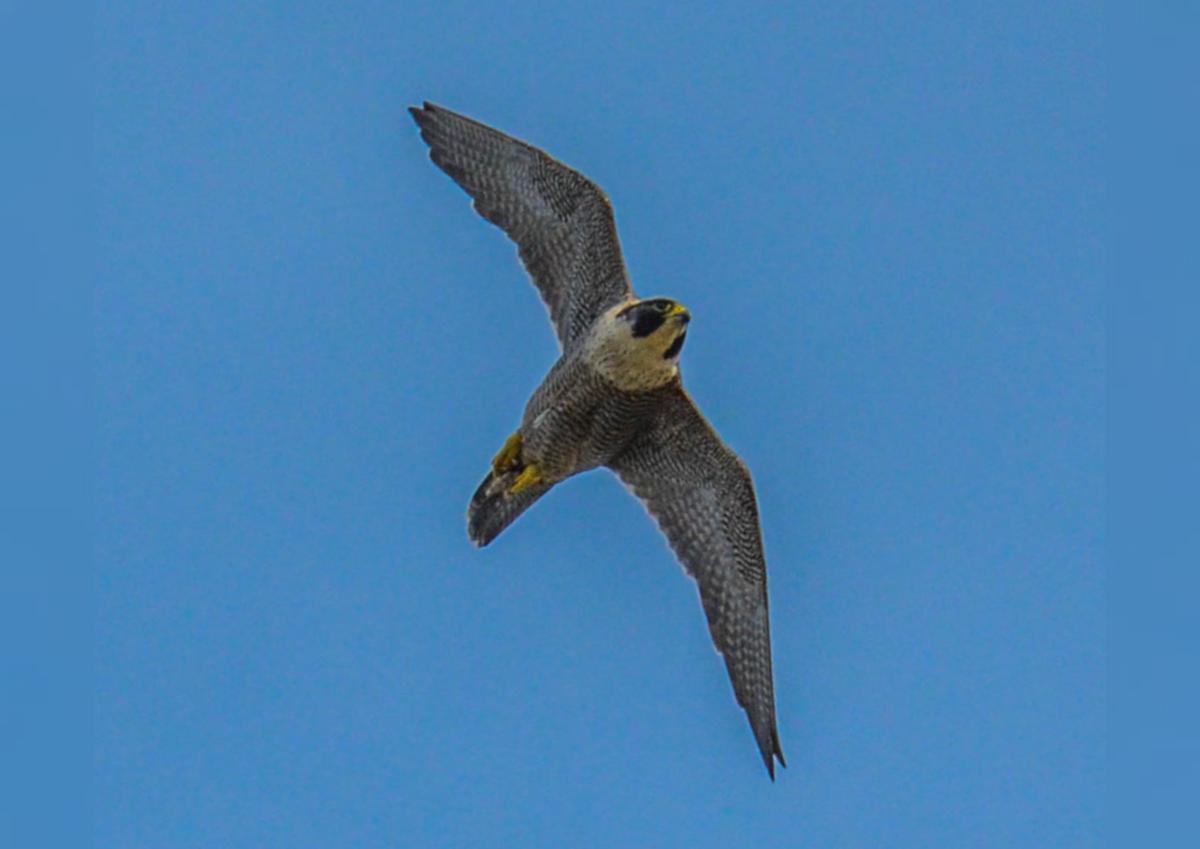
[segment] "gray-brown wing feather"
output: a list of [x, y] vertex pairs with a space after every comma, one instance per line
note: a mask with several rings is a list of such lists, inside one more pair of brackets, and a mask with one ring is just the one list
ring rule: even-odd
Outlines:
[[753, 483], [743, 463], [720, 439], [679, 385], [665, 400], [653, 424], [609, 465], [656, 519], [680, 561], [697, 582], [714, 644], [724, 657], [738, 703], [745, 709], [763, 758], [773, 779], [775, 757], [784, 765], [775, 719], [765, 562]]
[[500, 227], [518, 246], [519, 255], [539, 291], [564, 349], [577, 340], [607, 307], [633, 296], [621, 254], [611, 206], [602, 191], [586, 178], [536, 148], [468, 118], [428, 102], [410, 110], [430, 148], [430, 158], [474, 199], [474, 207], [483, 217]]

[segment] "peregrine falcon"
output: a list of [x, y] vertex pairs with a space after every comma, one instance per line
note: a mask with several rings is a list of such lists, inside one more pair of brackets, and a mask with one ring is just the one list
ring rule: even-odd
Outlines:
[[688, 573], [696, 580], [714, 644], [724, 658], [737, 700], [746, 713], [762, 757], [773, 781], [775, 759], [785, 766], [775, 719], [765, 563], [754, 488], [747, 468], [711, 427], [682, 386], [678, 362], [690, 320], [689, 310], [669, 297], [637, 298], [627, 277], [609, 199], [593, 182], [538, 149], [469, 118], [428, 102], [409, 109], [430, 149], [430, 158], [472, 197], [476, 211], [507, 233], [547, 307], [563, 352], [526, 405], [519, 428], [506, 440], [470, 502], [467, 530], [473, 543], [484, 547], [561, 480], [606, 465], [646, 505]]

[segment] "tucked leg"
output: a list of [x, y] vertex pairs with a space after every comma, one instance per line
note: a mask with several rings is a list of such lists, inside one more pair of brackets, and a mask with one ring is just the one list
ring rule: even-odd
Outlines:
[[510, 487], [508, 492], [512, 495], [516, 495], [524, 490], [543, 482], [544, 479], [540, 469], [537, 464], [532, 463], [525, 466]]
[[521, 434], [518, 430], [510, 436], [492, 460], [492, 469], [495, 476], [500, 476], [506, 472], [518, 466], [523, 443]]

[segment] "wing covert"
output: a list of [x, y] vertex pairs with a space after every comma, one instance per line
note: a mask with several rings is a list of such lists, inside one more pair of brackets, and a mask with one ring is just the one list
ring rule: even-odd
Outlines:
[[409, 109], [430, 149], [430, 158], [474, 199], [474, 208], [486, 219], [500, 227], [518, 247], [519, 255], [546, 305], [563, 349], [569, 347], [607, 307], [633, 296], [621, 255], [612, 209], [604, 193], [588, 179], [534, 147], [462, 115], [427, 102], [422, 106]]
[[708, 424], [680, 384], [665, 399], [653, 424], [609, 465], [631, 491], [646, 505], [688, 573], [696, 580], [714, 644], [724, 658], [738, 703], [744, 708], [762, 756], [773, 779], [775, 758], [785, 766], [775, 719], [765, 564], [755, 494], [748, 470]]

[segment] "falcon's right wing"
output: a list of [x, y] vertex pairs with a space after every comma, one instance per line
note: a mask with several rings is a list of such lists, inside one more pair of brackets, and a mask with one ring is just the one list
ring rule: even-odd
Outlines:
[[540, 293], [564, 349], [581, 336], [607, 307], [632, 297], [618, 241], [612, 209], [603, 192], [588, 179], [534, 147], [459, 114], [427, 102], [422, 106], [409, 109], [430, 149], [430, 158], [474, 198], [475, 209], [485, 218], [500, 227], [518, 245], [519, 255]]

